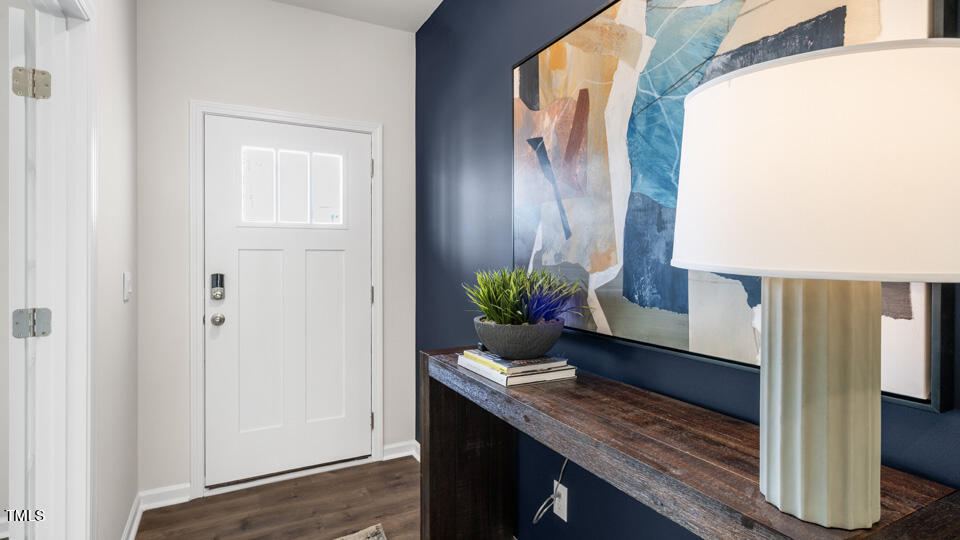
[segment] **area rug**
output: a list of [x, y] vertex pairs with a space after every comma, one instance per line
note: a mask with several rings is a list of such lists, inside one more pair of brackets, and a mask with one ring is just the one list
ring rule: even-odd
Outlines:
[[388, 540], [384, 532], [382, 525], [380, 523], [352, 534], [347, 535], [340, 537], [334, 540]]

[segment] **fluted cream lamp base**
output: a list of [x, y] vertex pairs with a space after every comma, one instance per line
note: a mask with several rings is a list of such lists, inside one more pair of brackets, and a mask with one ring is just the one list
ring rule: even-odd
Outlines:
[[878, 282], [764, 278], [762, 282], [762, 350], [760, 427], [760, 490], [772, 505], [803, 520], [826, 526], [848, 529], [869, 528], [880, 519], [880, 407], [881, 403], [880, 352], [881, 290]]

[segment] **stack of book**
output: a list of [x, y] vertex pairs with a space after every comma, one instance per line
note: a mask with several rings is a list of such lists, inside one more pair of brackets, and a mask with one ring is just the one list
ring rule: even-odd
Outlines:
[[512, 386], [540, 382], [572, 379], [576, 377], [576, 367], [567, 365], [567, 359], [552, 357], [546, 357], [524, 360], [507, 360], [489, 352], [475, 349], [465, 351], [459, 356], [458, 364], [463, 367], [497, 383], [506, 386]]

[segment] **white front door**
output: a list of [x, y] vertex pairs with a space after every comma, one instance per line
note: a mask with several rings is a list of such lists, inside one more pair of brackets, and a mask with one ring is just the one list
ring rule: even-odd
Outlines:
[[[371, 411], [372, 312], [371, 307], [371, 138], [369, 134], [207, 114], [204, 123], [205, 239], [206, 296], [205, 337], [205, 484], [210, 486], [370, 455], [372, 442]], [[214, 299], [215, 274], [223, 274], [223, 299]]]

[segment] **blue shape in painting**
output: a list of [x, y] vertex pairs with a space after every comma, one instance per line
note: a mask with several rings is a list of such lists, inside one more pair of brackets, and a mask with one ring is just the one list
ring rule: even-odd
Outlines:
[[647, 17], [647, 33], [657, 40], [644, 70], [640, 76], [627, 136], [632, 172], [632, 191], [643, 193], [664, 206], [676, 208], [685, 96], [697, 86], [705, 71], [707, 61], [713, 57], [737, 17], [743, 0], [725, 0], [712, 5], [676, 9], [684, 0], [674, 0], [669, 2], [661, 1], [648, 4]]
[[739, 13], [744, 0], [723, 0], [711, 5], [677, 9], [684, 0], [663, 0], [648, 4], [646, 32], [657, 40], [639, 81], [627, 135], [627, 141], [632, 173], [632, 192], [628, 205], [624, 241], [623, 296], [637, 305], [684, 313], [688, 312], [687, 271], [670, 266], [674, 231], [673, 221], [676, 205], [685, 96], [699, 84], [707, 63], [714, 55]]
[[632, 192], [629, 199], [624, 236], [624, 251], [625, 263], [623, 269], [623, 295], [629, 301], [642, 306], [654, 307], [679, 313], [688, 313], [688, 288], [686, 271], [672, 267], [669, 262], [672, 256], [676, 209], [659, 204], [645, 194]]

